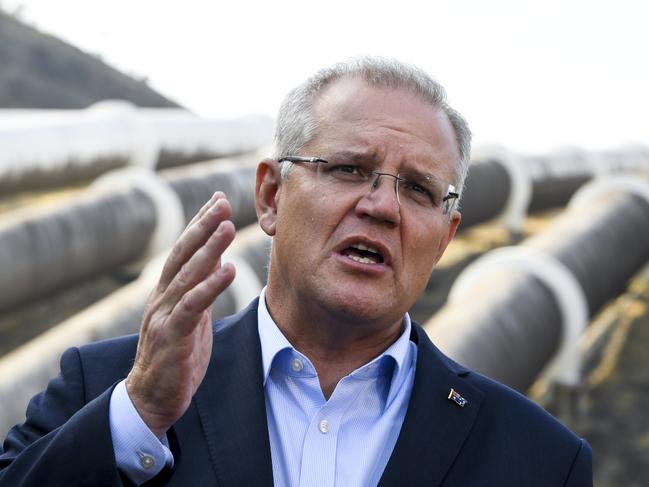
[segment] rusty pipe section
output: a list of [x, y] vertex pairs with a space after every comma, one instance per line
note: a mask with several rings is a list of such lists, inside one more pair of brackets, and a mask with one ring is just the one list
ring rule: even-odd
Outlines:
[[255, 167], [252, 161], [216, 161], [182, 170], [161, 172], [156, 185], [165, 187], [172, 204], [178, 207], [179, 217], [163, 240], [159, 240], [156, 248], [151, 247], [152, 236], [172, 220], [171, 212], [157, 202], [154, 192], [149, 191], [150, 181], [131, 186], [127, 180], [89, 188], [78, 198], [48, 208], [35, 207], [0, 215], [0, 311], [34, 300], [47, 294], [109, 271], [143, 257], [147, 251], [158, 252], [171, 243], [204, 202], [217, 190], [225, 191], [233, 207], [233, 221], [238, 228], [255, 222], [254, 197]]
[[[553, 359], [562, 345], [567, 325], [566, 309], [560, 298], [563, 290], [552, 286], [529, 267], [490, 266], [466, 285], [459, 299], [453, 299], [425, 324], [425, 329], [436, 344], [453, 358], [473, 369], [522, 391], [526, 389]], [[649, 261], [649, 198], [632, 192], [616, 191], [591, 199], [588, 204], [572, 205], [544, 232], [522, 243], [533, 253], [542, 254], [570, 273], [572, 279], [580, 289], [586, 316], [592, 316], [607, 302], [621, 293], [634, 274]], [[646, 194], [649, 194], [649, 181], [645, 180]]]

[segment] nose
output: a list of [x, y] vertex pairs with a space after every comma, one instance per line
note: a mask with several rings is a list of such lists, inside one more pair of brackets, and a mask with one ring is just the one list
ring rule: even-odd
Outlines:
[[[371, 183], [369, 189], [358, 201], [355, 209], [358, 216], [368, 216], [377, 220], [391, 224], [396, 224], [400, 223], [400, 207], [396, 191], [396, 177], [390, 174], [382, 173], [374, 173], [373, 177], [370, 179]], [[390, 178], [394, 179], [393, 182]]]

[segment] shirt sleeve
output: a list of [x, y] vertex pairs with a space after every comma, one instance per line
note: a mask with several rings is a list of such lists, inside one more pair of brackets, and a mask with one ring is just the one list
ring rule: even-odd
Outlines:
[[126, 388], [124, 379], [114, 389], [110, 398], [109, 415], [109, 422], [116, 462], [118, 469], [134, 483], [139, 485], [153, 478], [166, 466], [172, 467], [174, 460], [166, 436], [159, 440], [143, 421], [129, 397]]

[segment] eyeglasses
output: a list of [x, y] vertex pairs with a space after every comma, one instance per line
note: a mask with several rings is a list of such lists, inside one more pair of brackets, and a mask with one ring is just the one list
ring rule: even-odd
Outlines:
[[438, 211], [445, 215], [449, 214], [454, 207], [459, 197], [455, 187], [449, 184], [445, 187], [432, 176], [414, 171], [408, 172], [401, 172], [396, 175], [373, 170], [369, 163], [331, 162], [318, 157], [286, 156], [279, 159], [278, 162], [305, 163], [310, 163], [315, 167], [319, 183], [329, 191], [345, 193], [364, 187], [364, 183], [370, 182], [370, 192], [379, 187], [381, 177], [386, 176], [395, 179], [395, 190], [399, 204], [413, 210]]

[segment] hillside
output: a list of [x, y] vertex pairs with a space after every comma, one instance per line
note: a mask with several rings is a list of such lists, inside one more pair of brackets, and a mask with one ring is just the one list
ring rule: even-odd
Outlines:
[[97, 58], [53, 37], [24, 24], [15, 18], [0, 10], [0, 108], [84, 108], [98, 101], [106, 99], [123, 99], [143, 107], [178, 107], [178, 105], [148, 87], [145, 82], [133, 79], [112, 68]]

